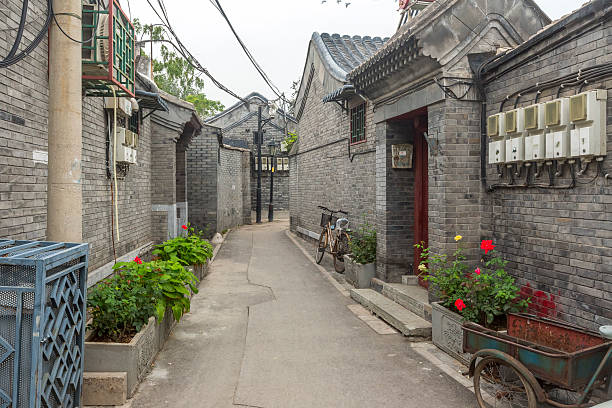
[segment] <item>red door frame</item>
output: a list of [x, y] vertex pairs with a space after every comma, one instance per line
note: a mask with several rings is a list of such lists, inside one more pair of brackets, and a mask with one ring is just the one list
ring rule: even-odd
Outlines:
[[[415, 191], [415, 211], [414, 230], [415, 243], [424, 242], [424, 247], [428, 248], [428, 146], [423, 133], [427, 131], [427, 116], [415, 117], [414, 152]], [[414, 260], [414, 273], [419, 274], [418, 267], [420, 263], [421, 251], [415, 249]], [[419, 277], [419, 285], [428, 288], [428, 282]]]

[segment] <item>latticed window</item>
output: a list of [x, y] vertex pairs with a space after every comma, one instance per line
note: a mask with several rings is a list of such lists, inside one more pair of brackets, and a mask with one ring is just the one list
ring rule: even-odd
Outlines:
[[365, 140], [366, 138], [365, 134], [366, 122], [365, 114], [366, 108], [366, 102], [360, 105], [351, 109], [350, 117], [351, 119], [351, 143], [357, 143]]

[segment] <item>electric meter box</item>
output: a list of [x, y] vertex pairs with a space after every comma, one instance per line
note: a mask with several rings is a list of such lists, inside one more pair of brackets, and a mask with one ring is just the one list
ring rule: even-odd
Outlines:
[[502, 112], [488, 117], [487, 122], [487, 135], [491, 138], [497, 138], [506, 136], [505, 129], [505, 113]]
[[546, 159], [565, 159], [570, 157], [570, 143], [569, 98], [561, 98], [545, 103], [545, 123], [547, 131], [546, 138]]
[[491, 142], [489, 144], [489, 164], [501, 164], [505, 162], [506, 154], [506, 143], [503, 139], [499, 141]]
[[489, 164], [505, 164], [506, 158], [505, 125], [505, 113], [502, 112], [488, 117], [487, 120], [487, 136], [492, 139], [489, 143]]
[[571, 131], [571, 157], [581, 157], [606, 156], [606, 114], [607, 90], [591, 90], [569, 98], [569, 114], [570, 120], [574, 127]]
[[505, 115], [504, 124], [505, 134], [510, 137], [518, 136], [522, 136], [525, 129], [524, 122], [524, 111], [521, 107], [521, 109], [516, 109], [506, 112]]
[[[117, 114], [123, 116], [128, 117], [132, 117], [133, 108], [132, 101], [128, 98], [121, 97], [117, 99]], [[115, 98], [111, 97], [105, 97], [105, 108], [112, 110], [115, 108]]]
[[511, 163], [522, 162], [525, 158], [525, 141], [524, 137], [517, 137], [509, 139], [505, 140], [506, 146], [506, 162]]
[[546, 155], [546, 144], [545, 133], [546, 129], [545, 122], [545, 104], [536, 104], [524, 108], [524, 124], [527, 135], [525, 138], [525, 161], [540, 161], [545, 159]]

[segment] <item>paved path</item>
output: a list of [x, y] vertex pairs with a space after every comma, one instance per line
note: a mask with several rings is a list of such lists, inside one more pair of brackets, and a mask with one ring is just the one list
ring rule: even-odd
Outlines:
[[286, 235], [286, 223], [276, 223], [244, 227], [231, 233], [214, 261], [211, 274], [201, 285], [199, 294], [194, 297], [192, 310], [175, 329], [164, 350], [159, 355], [153, 371], [141, 385], [131, 407], [207, 407], [222, 408], [237, 407], [292, 408], [385, 407], [420, 408], [475, 407], [474, 395], [414, 352], [403, 337], [397, 334], [379, 335], [346, 307], [354, 303], [333, 287]]

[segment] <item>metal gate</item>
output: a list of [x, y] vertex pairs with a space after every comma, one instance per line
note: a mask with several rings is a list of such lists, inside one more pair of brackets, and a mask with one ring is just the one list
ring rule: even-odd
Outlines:
[[88, 245], [62, 243], [0, 240], [0, 408], [68, 408], [80, 406], [83, 371], [83, 351], [85, 334], [86, 290]]

